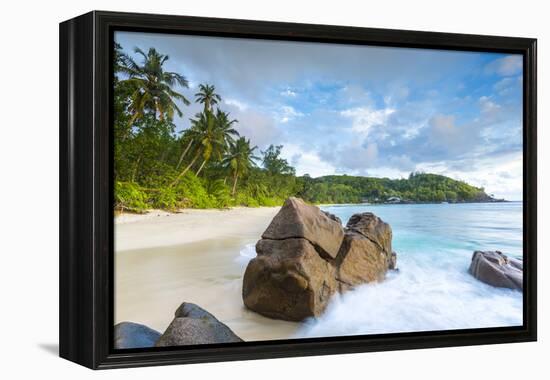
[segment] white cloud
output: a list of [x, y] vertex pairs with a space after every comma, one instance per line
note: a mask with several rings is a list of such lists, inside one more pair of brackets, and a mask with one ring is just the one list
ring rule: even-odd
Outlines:
[[521, 88], [522, 83], [522, 79], [521, 75], [516, 77], [506, 77], [502, 79], [493, 85], [493, 89], [498, 92], [499, 96], [504, 96], [510, 94], [517, 93]]
[[414, 171], [416, 169], [416, 165], [411, 159], [408, 155], [403, 154], [398, 156], [394, 156], [389, 159], [391, 165], [403, 171], [410, 172]]
[[486, 96], [482, 96], [481, 98], [480, 96], [479, 102], [482, 114], [483, 113], [491, 113], [498, 112], [501, 108], [501, 106], [492, 101], [491, 100], [490, 98]]
[[280, 93], [281, 96], [290, 97], [296, 97], [297, 95], [297, 93], [289, 88], [288, 88]]
[[514, 79], [510, 77], [506, 77], [497, 82], [493, 85], [493, 88], [498, 91], [501, 91], [509, 87], [514, 81]]
[[346, 171], [352, 170], [361, 172], [370, 167], [372, 167], [376, 164], [378, 156], [378, 147], [376, 143], [370, 142], [366, 144], [362, 144], [357, 142], [352, 142], [351, 144], [341, 147], [338, 153], [337, 161], [339, 166]]
[[445, 151], [446, 155], [450, 158], [458, 156], [472, 150], [479, 142], [480, 129], [474, 123], [457, 125], [454, 115], [447, 115], [439, 114], [432, 117], [429, 122], [428, 137], [432, 148], [436, 148], [441, 151]]
[[250, 107], [244, 102], [240, 101], [236, 99], [228, 98], [224, 99], [224, 101], [225, 104], [230, 106], [234, 106], [240, 110], [241, 111], [247, 110]]
[[[336, 168], [336, 172], [341, 174], [358, 175], [371, 175], [370, 170], [376, 170], [386, 162], [379, 162], [379, 147], [376, 142], [367, 140], [363, 141], [356, 139], [350, 142], [338, 144], [334, 142], [329, 142], [319, 150], [318, 154], [320, 158], [331, 166]], [[324, 173], [326, 175], [332, 173]]]
[[386, 106], [390, 106], [397, 102], [404, 101], [410, 95], [410, 90], [407, 86], [399, 84], [392, 84], [388, 86], [387, 93], [384, 97], [384, 102]]
[[502, 76], [511, 76], [522, 72], [523, 68], [523, 59], [521, 55], [509, 55], [504, 57], [497, 59], [489, 63], [486, 67], [486, 71], [490, 73], [496, 73]]
[[456, 133], [457, 129], [455, 125], [455, 117], [451, 115], [445, 115], [439, 114], [431, 118], [430, 123], [432, 127], [432, 131], [436, 134], [438, 138], [446, 136], [452, 136]]
[[479, 100], [480, 112], [480, 117], [475, 120], [485, 126], [498, 123], [504, 121], [506, 118], [506, 110], [499, 104], [494, 101], [489, 97], [485, 96], [481, 96]]
[[367, 136], [373, 127], [380, 125], [384, 125], [388, 119], [390, 115], [394, 113], [395, 109], [391, 108], [375, 109], [368, 106], [358, 107], [345, 110], [339, 113], [343, 116], [352, 119], [352, 131], [361, 133]]
[[278, 113], [278, 117], [280, 122], [282, 123], [286, 123], [294, 119], [299, 117], [304, 116], [304, 114], [296, 110], [291, 106], [286, 105], [281, 107]]
[[299, 162], [302, 156], [302, 154], [300, 153], [296, 153], [291, 157], [290, 162], [291, 165], [296, 166]]
[[479, 98], [479, 103], [481, 114], [481, 121], [485, 123], [490, 123], [498, 121], [500, 118], [502, 110], [501, 106], [493, 101], [487, 96], [483, 96]]
[[338, 96], [341, 103], [349, 106], [358, 105], [368, 104], [372, 103], [372, 99], [370, 93], [361, 86], [356, 84], [348, 84], [340, 89], [338, 92]]
[[234, 126], [240, 135], [250, 138], [252, 145], [256, 145], [261, 149], [263, 149], [270, 144], [278, 142], [282, 132], [277, 128], [276, 121], [269, 114], [256, 109], [252, 107], [243, 106], [242, 102], [226, 102], [226, 106], [225, 110], [229, 112], [231, 119], [236, 119], [239, 121]]
[[312, 177], [318, 177], [332, 174], [336, 174], [336, 168], [332, 164], [322, 160], [317, 152], [305, 149], [295, 144], [290, 143], [286, 144], [283, 144], [284, 146], [281, 152], [281, 156], [289, 161], [295, 167], [297, 175], [301, 175], [308, 174]]

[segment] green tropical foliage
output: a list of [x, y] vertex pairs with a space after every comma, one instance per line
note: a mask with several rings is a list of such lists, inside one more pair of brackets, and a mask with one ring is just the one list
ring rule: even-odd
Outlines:
[[482, 189], [440, 175], [413, 173], [406, 179], [373, 178], [342, 175], [313, 178], [307, 175], [296, 177], [296, 170], [281, 156], [284, 146], [272, 145], [260, 152], [246, 136], [240, 136], [237, 130], [238, 121], [220, 107], [222, 98], [213, 84], [199, 84], [195, 102], [203, 105], [203, 110], [191, 117], [191, 128], [178, 132], [173, 122], [174, 115], [182, 116], [189, 101], [178, 90], [189, 86], [184, 74], [167, 71], [165, 67], [170, 58], [151, 48], [146, 52], [138, 48], [133, 51], [140, 58], [139, 63], [125, 53], [119, 45], [115, 45], [114, 64], [114, 137], [115, 209], [123, 211], [139, 212], [152, 208], [172, 210], [183, 208], [221, 208], [239, 205], [251, 207], [281, 205], [288, 196], [298, 196], [312, 203], [338, 203], [385, 202], [396, 197], [405, 202], [467, 202], [491, 200]]
[[475, 202], [492, 201], [493, 199], [486, 194], [483, 188], [474, 187], [462, 181], [458, 181], [442, 175], [419, 173], [411, 173], [408, 178], [396, 179], [352, 176], [343, 175], [335, 176], [328, 176], [317, 178], [302, 177], [304, 184], [302, 191], [299, 195], [313, 203], [358, 203], [362, 202], [379, 203], [387, 202], [393, 198], [397, 198], [402, 202], [420, 203], [461, 202]]
[[150, 113], [158, 117], [161, 122], [166, 119], [172, 120], [175, 112], [182, 117], [182, 112], [178, 106], [178, 101], [188, 106], [190, 103], [184, 96], [173, 89], [177, 85], [188, 88], [188, 80], [182, 75], [177, 73], [165, 71], [163, 67], [164, 63], [170, 58], [166, 55], [160, 54], [154, 48], [150, 48], [147, 53], [136, 47], [134, 51], [143, 58], [141, 64], [136, 63], [131, 57], [126, 54], [117, 54], [118, 62], [116, 66], [120, 72], [129, 77], [121, 82], [132, 90], [130, 97], [129, 110], [132, 115], [130, 119], [130, 123], [141, 117], [146, 113]]
[[250, 147], [250, 140], [248, 140], [244, 137], [240, 137], [238, 140], [230, 144], [229, 150], [227, 155], [222, 162], [223, 167], [232, 174], [233, 181], [231, 195], [235, 196], [237, 184], [239, 178], [248, 175], [250, 169], [256, 165], [254, 161], [260, 159], [253, 154], [257, 147]]
[[212, 106], [218, 104], [221, 100], [221, 96], [215, 92], [215, 86], [207, 84], [199, 84], [199, 92], [195, 94], [195, 96], [197, 103], [204, 104], [204, 112], [210, 111], [212, 110]]

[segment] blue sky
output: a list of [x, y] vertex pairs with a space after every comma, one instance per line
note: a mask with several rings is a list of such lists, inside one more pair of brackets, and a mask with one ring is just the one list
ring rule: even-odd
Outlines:
[[[283, 144], [283, 154], [301, 175], [307, 173], [314, 177], [331, 174], [346, 174], [396, 178], [405, 177], [413, 170], [442, 174], [484, 187], [488, 193], [511, 200], [520, 200], [522, 196], [522, 60], [520, 55], [306, 43], [118, 32], [114, 38], [129, 53], [136, 45], [144, 50], [153, 47], [170, 58], [166, 63], [166, 69], [184, 74], [190, 83], [190, 89], [180, 89], [191, 101], [199, 83], [213, 84], [223, 99], [221, 107], [239, 121], [237, 129], [262, 150], [270, 144]], [[180, 130], [189, 127], [189, 119], [203, 107], [194, 104], [183, 108], [184, 116], [174, 121]]]

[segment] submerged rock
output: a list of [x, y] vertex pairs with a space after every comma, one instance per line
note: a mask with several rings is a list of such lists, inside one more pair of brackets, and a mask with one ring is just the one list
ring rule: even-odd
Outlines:
[[169, 326], [156, 343], [156, 347], [169, 346], [207, 344], [223, 343], [242, 342], [242, 340], [228, 327], [217, 319], [210, 313], [196, 305], [191, 303], [182, 303], [175, 313], [175, 317]]
[[297, 321], [321, 315], [333, 294], [351, 289], [355, 286], [365, 283], [382, 280], [388, 268], [395, 268], [396, 257], [391, 248], [392, 231], [389, 225], [371, 213], [357, 214], [351, 217], [345, 232], [338, 218], [296, 198], [289, 198], [268, 227], [256, 245], [257, 257], [250, 261], [246, 269], [243, 280], [243, 300], [246, 307], [267, 317]]
[[390, 261], [389, 264], [388, 269], [393, 270], [398, 270], [397, 265], [397, 253], [394, 251], [393, 250], [390, 257]]
[[122, 322], [114, 325], [114, 346], [116, 349], [120, 349], [143, 348], [154, 347], [161, 335], [160, 333], [144, 325], [131, 322]]
[[500, 251], [475, 251], [473, 254], [471, 264], [469, 268], [469, 273], [473, 275], [476, 279], [493, 286], [521, 290], [523, 290], [523, 265], [522, 261], [511, 258], [509, 258]]

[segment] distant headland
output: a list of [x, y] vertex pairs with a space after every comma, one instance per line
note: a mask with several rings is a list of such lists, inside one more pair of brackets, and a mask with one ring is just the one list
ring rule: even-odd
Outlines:
[[471, 203], [494, 202], [506, 202], [486, 193], [484, 188], [475, 187], [463, 181], [457, 180], [441, 175], [417, 172], [412, 172], [408, 178], [396, 179], [344, 175], [330, 176], [325, 176], [317, 178], [301, 177], [304, 182], [304, 188], [299, 196], [311, 203], [345, 203], [404, 204], [427, 203]]

